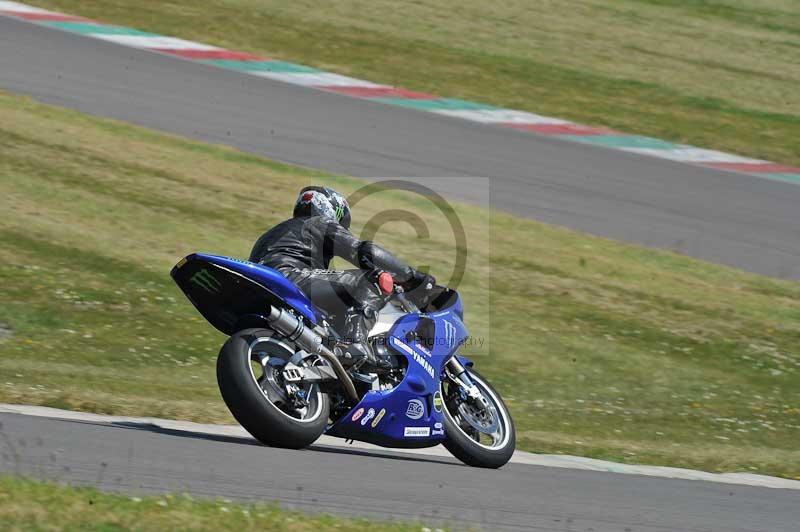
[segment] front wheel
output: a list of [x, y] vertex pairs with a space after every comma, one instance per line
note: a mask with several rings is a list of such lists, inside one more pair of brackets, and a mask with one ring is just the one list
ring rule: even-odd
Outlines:
[[441, 382], [441, 389], [444, 401], [443, 413], [446, 438], [443, 444], [455, 457], [470, 466], [489, 468], [499, 468], [509, 461], [515, 449], [515, 431], [512, 419], [501, 397], [482, 376], [470, 368], [467, 373], [475, 388], [472, 394], [461, 385], [450, 378]]
[[302, 386], [286, 382], [283, 377], [284, 364], [294, 355], [295, 350], [293, 345], [276, 336], [275, 332], [267, 329], [248, 329], [236, 333], [227, 340], [220, 351], [217, 363], [218, 384], [224, 401], [235, 418], [250, 434], [263, 443], [272, 446], [291, 448], [301, 448], [309, 445], [319, 438], [326, 428], [330, 406], [328, 396], [320, 391], [317, 385]]

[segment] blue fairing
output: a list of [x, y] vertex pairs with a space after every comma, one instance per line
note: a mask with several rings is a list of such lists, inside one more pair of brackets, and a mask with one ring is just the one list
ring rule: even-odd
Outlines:
[[241, 320], [247, 317], [268, 312], [270, 305], [292, 308], [310, 322], [316, 324], [322, 322], [322, 315], [301, 290], [278, 271], [262, 265], [223, 256], [195, 253], [180, 261], [170, 272], [174, 280], [208, 321], [225, 334], [233, 334]]
[[315, 323], [321, 318], [319, 311], [300, 289], [277, 270], [258, 264], [242, 260], [227, 257], [197, 253], [195, 257], [226, 268], [247, 277], [268, 289], [309, 320]]
[[[364, 441], [390, 447], [422, 447], [433, 446], [445, 439], [440, 388], [440, 379], [446, 362], [468, 337], [468, 332], [462, 321], [463, 311], [458, 297], [449, 308], [430, 314], [409, 314], [399, 318], [386, 337], [387, 346], [396, 354], [405, 357], [408, 362], [407, 372], [402, 382], [390, 391], [369, 391], [352, 410], [329, 428], [328, 434]], [[425, 341], [416, 338], [412, 340], [423, 319], [433, 323], [434, 334]], [[439, 399], [438, 403], [434, 400], [436, 395]]]

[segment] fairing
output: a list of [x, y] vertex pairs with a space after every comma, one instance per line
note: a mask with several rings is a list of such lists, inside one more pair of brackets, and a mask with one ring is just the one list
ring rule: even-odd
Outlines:
[[[387, 447], [427, 447], [436, 445], [445, 439], [440, 388], [440, 377], [447, 361], [467, 338], [468, 334], [462, 320], [462, 309], [460, 299], [456, 294], [445, 309], [429, 314], [408, 314], [398, 319], [385, 338], [387, 345], [394, 353], [407, 358], [408, 368], [403, 381], [391, 390], [367, 392], [358, 404], [328, 429], [329, 435], [364, 441]], [[430, 335], [419, 334], [424, 331]]]
[[270, 305], [293, 308], [310, 323], [316, 324], [322, 320], [320, 312], [298, 288], [278, 271], [268, 267], [232, 258], [201, 253], [195, 253], [181, 260], [171, 271], [171, 276], [200, 313], [215, 327], [225, 334], [230, 335], [236, 332], [240, 323], [249, 317], [268, 313]]

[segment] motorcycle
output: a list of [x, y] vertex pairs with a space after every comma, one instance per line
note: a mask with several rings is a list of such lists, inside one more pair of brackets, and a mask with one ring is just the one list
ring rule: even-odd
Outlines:
[[412, 297], [418, 290], [407, 293], [384, 272], [372, 272], [388, 299], [368, 337], [374, 351], [391, 362], [391, 369], [363, 373], [358, 362], [351, 365], [337, 344], [336, 316], [329, 316], [314, 305], [299, 288], [276, 270], [243, 260], [195, 252], [179, 261], [171, 272], [171, 277], [208, 322], [229, 337], [220, 350], [217, 362], [217, 381], [224, 401], [235, 419], [254, 437], [266, 445], [290, 448], [306, 448], [323, 434], [395, 448], [421, 448], [443, 444], [453, 455], [468, 465], [495, 469], [507, 463], [516, 448], [514, 423], [500, 395], [474, 368], [474, 363], [457, 352], [469, 335], [464, 324], [462, 302], [457, 292], [443, 286], [427, 286], [422, 295]]

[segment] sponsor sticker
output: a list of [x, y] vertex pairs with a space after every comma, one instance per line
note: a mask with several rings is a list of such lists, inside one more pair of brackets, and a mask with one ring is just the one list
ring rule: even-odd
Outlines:
[[433, 396], [433, 407], [436, 412], [441, 412], [443, 403], [442, 395], [440, 391], [436, 391]]
[[424, 404], [421, 400], [417, 399], [412, 399], [408, 401], [406, 413], [406, 417], [416, 420], [422, 418], [425, 412]]
[[440, 429], [434, 429], [431, 433], [431, 435], [435, 436], [438, 435], [444, 435], [444, 430]]
[[412, 357], [426, 372], [432, 379], [435, 373], [432, 365], [423, 357], [415, 352], [412, 353]]
[[376, 413], [374, 409], [370, 407], [366, 414], [361, 420], [361, 425], [364, 426], [374, 417]]
[[430, 436], [430, 427], [404, 427], [404, 437], [426, 437]]
[[442, 429], [442, 424], [441, 422], [437, 422], [434, 424], [434, 428], [437, 429]]
[[417, 342], [415, 345], [417, 349], [429, 358], [431, 358], [432, 354], [430, 350], [421, 343]]
[[364, 412], [364, 408], [359, 408], [359, 409], [355, 411], [351, 418], [351, 421], [354, 422], [358, 421], [362, 416]]
[[433, 378], [435, 374], [434, 368], [425, 358], [403, 342], [392, 336], [392, 341], [393, 345], [410, 355], [416, 363], [420, 365], [431, 378]]
[[414, 353], [410, 346], [409, 346], [403, 342], [395, 339], [394, 343], [396, 346], [410, 355]]
[[220, 294], [222, 285], [207, 269], [203, 268], [192, 275], [189, 279], [191, 283], [203, 289], [210, 294]]
[[378, 424], [379, 424], [386, 412], [386, 410], [385, 409], [381, 409], [378, 413], [373, 421], [372, 420], [371, 426], [372, 428], [376, 428]]
[[444, 318], [443, 323], [444, 327], [445, 341], [446, 345], [450, 347], [456, 345], [456, 333], [457, 329], [451, 322]]

